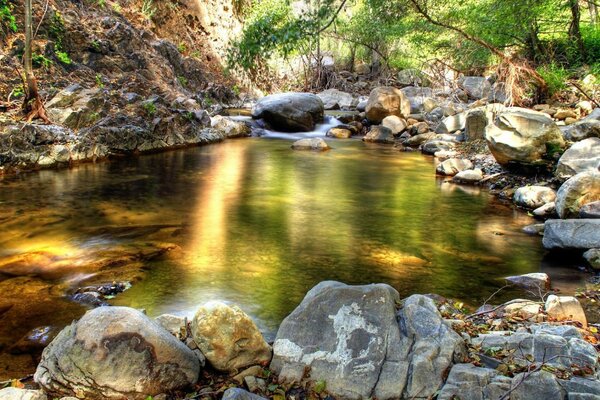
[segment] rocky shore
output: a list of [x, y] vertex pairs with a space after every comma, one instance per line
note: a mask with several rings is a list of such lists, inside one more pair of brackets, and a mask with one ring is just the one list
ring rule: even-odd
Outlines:
[[[396, 399], [534, 399], [591, 399], [600, 396], [597, 328], [589, 325], [576, 298], [543, 294], [538, 301], [516, 300], [494, 306], [487, 304], [472, 314], [460, 309], [461, 305], [435, 295], [414, 295], [401, 300], [396, 290], [385, 284], [352, 286], [326, 280], [311, 289], [300, 304], [282, 323], [273, 344], [266, 343], [253, 321], [237, 307], [218, 302], [201, 305], [191, 321], [170, 314], [151, 319], [136, 309], [124, 307], [100, 307], [87, 312], [80, 320], [63, 329], [45, 349], [32, 382], [15, 380], [13, 386], [0, 391], [1, 399], [141, 399], [212, 398], [237, 399], [285, 398]], [[549, 284], [540, 275], [514, 278], [527, 287]]]

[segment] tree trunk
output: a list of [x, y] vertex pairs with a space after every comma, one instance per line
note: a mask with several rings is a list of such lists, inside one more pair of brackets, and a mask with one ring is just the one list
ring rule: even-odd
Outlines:
[[571, 12], [572, 17], [571, 22], [569, 28], [569, 38], [575, 42], [580, 53], [581, 58], [585, 60], [585, 50], [580, 30], [580, 15], [579, 0], [569, 0], [569, 4]]
[[590, 17], [590, 19], [592, 26], [596, 26], [598, 22], [598, 11], [597, 6], [595, 2], [595, 0], [588, 0], [588, 6]]
[[26, 114], [26, 120], [29, 124], [34, 118], [41, 118], [47, 125], [51, 123], [46, 114], [45, 108], [37, 87], [37, 81], [33, 72], [32, 61], [33, 24], [32, 9], [32, 0], [25, 0], [25, 49], [24, 54], [25, 86], [25, 96], [23, 105], [23, 109]]

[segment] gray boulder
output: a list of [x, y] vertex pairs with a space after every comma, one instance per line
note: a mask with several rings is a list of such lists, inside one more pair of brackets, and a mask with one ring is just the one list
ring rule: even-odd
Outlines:
[[370, 131], [364, 136], [362, 140], [366, 142], [380, 143], [385, 144], [393, 144], [395, 140], [392, 131], [388, 128], [380, 125], [376, 125], [371, 127]]
[[527, 289], [542, 290], [542, 293], [550, 288], [550, 279], [548, 275], [544, 273], [531, 273], [515, 276], [511, 276], [504, 278], [509, 282], [517, 286], [522, 287]]
[[447, 380], [437, 399], [440, 400], [453, 400], [458, 398], [462, 400], [496, 400], [500, 398], [511, 389], [512, 379], [501, 375], [497, 371], [493, 369], [477, 367], [472, 364], [456, 364], [451, 370]]
[[350, 109], [355, 102], [353, 96], [349, 93], [337, 90], [338, 89], [328, 89], [316, 95], [322, 100], [325, 110], [346, 109]]
[[231, 388], [226, 390], [223, 394], [222, 400], [266, 400], [266, 398], [247, 391], [239, 388]]
[[486, 128], [485, 137], [490, 150], [500, 165], [520, 164], [531, 165], [550, 157], [552, 151], [557, 151], [564, 147], [565, 143], [560, 130], [553, 120], [546, 114], [526, 109], [513, 107], [501, 112]]
[[284, 381], [301, 381], [306, 370], [310, 370], [310, 379], [316, 381], [325, 380], [328, 392], [334, 396], [351, 399], [375, 397], [379, 399], [406, 398], [426, 398], [433, 395], [442, 385], [445, 373], [452, 364], [455, 356], [462, 353], [464, 344], [460, 336], [445, 325], [433, 301], [423, 296], [413, 296], [405, 300], [403, 309], [396, 315], [397, 291], [385, 284], [358, 286], [350, 286], [336, 282], [322, 282], [309, 291], [300, 305], [282, 322], [274, 344], [274, 356], [270, 367]]
[[398, 89], [391, 87], [379, 87], [372, 90], [370, 94], [366, 108], [366, 114], [367, 118], [374, 123], [380, 123], [386, 116], [394, 115], [405, 119], [411, 112], [411, 107], [410, 102], [403, 92]]
[[599, 219], [600, 217], [600, 201], [593, 201], [595, 202], [588, 203], [584, 205], [580, 208], [579, 213], [580, 218], [584, 218]]
[[463, 112], [444, 118], [435, 129], [436, 133], [444, 134], [445, 133], [453, 133], [457, 131], [465, 129], [467, 117], [467, 112]]
[[273, 129], [285, 132], [295, 132], [310, 131], [314, 130], [316, 124], [323, 121], [324, 117], [324, 106], [322, 101], [317, 95], [306, 93], [283, 93], [279, 94], [275, 94], [264, 97], [257, 102], [252, 111], [252, 117], [255, 119], [262, 119]]
[[527, 186], [516, 189], [513, 199], [516, 205], [529, 209], [536, 209], [546, 204], [554, 201], [556, 197], [556, 194], [554, 190], [548, 187], [542, 186]]
[[88, 312], [77, 322], [65, 328], [44, 351], [34, 377], [35, 381], [49, 394], [60, 396], [70, 395], [90, 399], [142, 399], [169, 391], [183, 389], [197, 382], [200, 370], [200, 361], [190, 349], [155, 322], [142, 313], [134, 309], [123, 307], [100, 307]]
[[587, 251], [583, 254], [583, 256], [592, 268], [596, 270], [600, 270], [600, 248], [595, 248], [597, 249], [591, 249]]
[[492, 88], [490, 82], [486, 78], [482, 77], [475, 77], [471, 76], [469, 77], [465, 77], [462, 82], [461, 86], [470, 98], [477, 100], [487, 98], [491, 93]]
[[595, 108], [592, 113], [585, 118], [578, 121], [570, 125], [563, 130], [563, 132], [565, 139], [575, 142], [594, 137], [600, 137], [600, 108]]
[[579, 216], [581, 207], [589, 203], [600, 201], [600, 171], [589, 171], [580, 173], [567, 180], [557, 191], [555, 204], [557, 213], [560, 218], [575, 218]]
[[467, 159], [450, 158], [446, 160], [439, 164], [436, 168], [436, 173], [447, 176], [453, 176], [460, 172], [464, 170], [472, 169], [473, 165], [471, 161]]
[[485, 130], [489, 122], [494, 120], [495, 116], [500, 112], [506, 109], [502, 104], [493, 103], [483, 107], [474, 108], [467, 113], [465, 124], [465, 141], [471, 141], [485, 138]]
[[483, 179], [483, 171], [477, 167], [476, 169], [472, 169], [464, 170], [456, 174], [452, 179], [453, 182], [458, 183], [474, 184], [477, 183]]
[[543, 244], [546, 249], [585, 249], [600, 248], [600, 219], [570, 219], [566, 220], [546, 220], [543, 240]]
[[402, 133], [407, 127], [406, 120], [394, 115], [395, 116], [389, 116], [383, 119], [381, 125], [391, 130], [394, 135]]
[[233, 138], [246, 137], [251, 135], [251, 131], [250, 127], [243, 122], [233, 120], [229, 118], [218, 115], [211, 119], [211, 126], [216, 130], [222, 132], [223, 135], [228, 138]]
[[569, 178], [581, 172], [596, 171], [600, 170], [600, 138], [589, 138], [574, 144], [563, 154], [559, 160], [556, 168], [555, 175], [560, 178], [565, 179]]
[[440, 151], [448, 151], [453, 149], [456, 147], [456, 143], [451, 141], [441, 140], [432, 140], [423, 144], [421, 149], [422, 153], [430, 155], [434, 155], [436, 153]]

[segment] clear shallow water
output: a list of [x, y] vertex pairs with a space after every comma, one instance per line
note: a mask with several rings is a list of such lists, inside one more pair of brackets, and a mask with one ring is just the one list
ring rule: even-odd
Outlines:
[[[567, 292], [583, 285], [584, 275], [544, 260], [540, 239], [522, 234], [520, 228], [534, 221], [524, 213], [498, 203], [491, 195], [476, 188], [452, 185], [435, 176], [434, 160], [415, 153], [398, 153], [389, 147], [365, 144], [357, 140], [331, 141], [334, 150], [324, 153], [291, 151], [289, 140], [256, 138], [230, 141], [221, 144], [79, 167], [71, 170], [38, 172], [0, 181], [0, 261], [28, 252], [46, 252], [57, 255], [59, 261], [49, 265], [50, 256], [41, 257], [37, 267], [0, 270], [0, 337], [0, 355], [7, 352], [8, 345], [33, 327], [51, 324], [62, 326], [85, 310], [60, 298], [61, 294], [97, 273], [85, 267], [116, 248], [156, 241], [178, 246], [168, 257], [140, 264], [143, 279], [112, 300], [112, 304], [144, 308], [151, 317], [167, 312], [191, 317], [198, 304], [216, 299], [237, 304], [256, 319], [263, 330], [272, 335], [280, 321], [300, 302], [306, 291], [322, 280], [337, 280], [352, 284], [386, 282], [405, 295], [434, 292], [477, 306], [504, 284], [503, 276], [543, 270], [555, 278], [555, 285]], [[2, 313], [2, 304], [13, 302], [33, 284], [23, 279], [35, 279], [35, 285], [48, 285], [40, 299], [39, 291], [28, 300], [23, 312]], [[513, 297], [517, 292], [507, 292], [504, 297]], [[60, 262], [62, 255], [71, 261]]]

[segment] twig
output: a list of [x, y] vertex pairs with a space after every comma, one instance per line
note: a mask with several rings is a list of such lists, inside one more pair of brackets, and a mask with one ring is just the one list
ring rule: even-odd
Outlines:
[[[476, 313], [468, 315], [465, 319], [471, 319], [476, 317], [479, 316], [491, 313], [501, 308], [509, 305], [514, 304], [522, 303], [524, 301], [516, 299], [518, 300], [512, 300], [506, 303], [500, 305], [489, 310]], [[543, 304], [540, 302], [533, 302], [533, 301], [530, 303], [539, 304]]]
[[33, 36], [33, 40], [35, 39], [42, 23], [45, 17], [48, 10], [49, 2], [49, 0], [46, 0], [45, 8], [42, 16], [36, 28], [35, 32]]
[[572, 81], [568, 81], [568, 83], [575, 87], [577, 89], [590, 101], [596, 105], [596, 107], [600, 107], [600, 103], [599, 103], [593, 98], [584, 91], [576, 82]]

